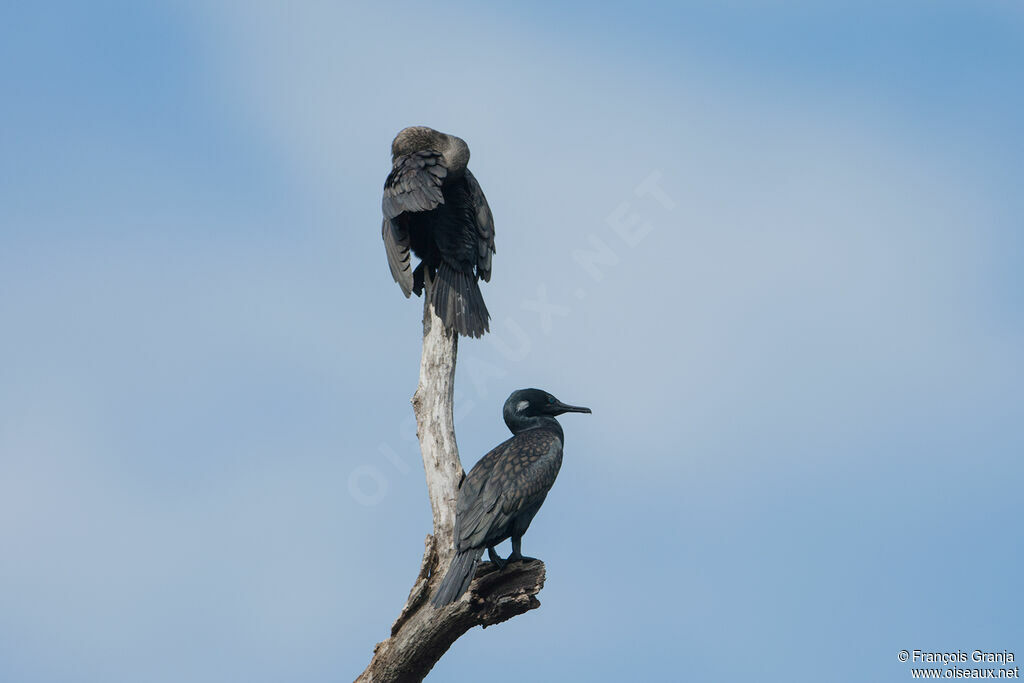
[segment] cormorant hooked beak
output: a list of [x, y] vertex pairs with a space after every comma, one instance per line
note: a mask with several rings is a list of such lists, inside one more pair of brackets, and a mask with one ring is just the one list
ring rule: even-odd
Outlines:
[[591, 414], [592, 412], [590, 408], [569, 405], [556, 400], [556, 402], [550, 406], [550, 410], [553, 415], [560, 415], [569, 412], [584, 413]]

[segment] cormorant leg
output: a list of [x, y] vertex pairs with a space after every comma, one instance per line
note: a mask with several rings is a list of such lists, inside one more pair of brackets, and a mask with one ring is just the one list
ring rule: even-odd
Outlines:
[[519, 560], [524, 561], [532, 561], [536, 559], [531, 557], [523, 556], [521, 552], [521, 543], [522, 535], [514, 535], [511, 537], [512, 545], [512, 552], [506, 560], [508, 562]]
[[417, 296], [421, 296], [424, 286], [424, 265], [421, 261], [413, 271], [413, 291]]
[[489, 546], [487, 549], [489, 560], [497, 566], [499, 570], [503, 570], [509, 560], [502, 559], [498, 556], [493, 546]]

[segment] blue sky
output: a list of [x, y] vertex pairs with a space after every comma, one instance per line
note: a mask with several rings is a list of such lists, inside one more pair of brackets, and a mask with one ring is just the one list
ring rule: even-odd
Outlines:
[[379, 235], [379, 197], [394, 132], [421, 123], [465, 137], [497, 221], [494, 279], [484, 289], [495, 333], [460, 345], [456, 426], [466, 467], [506, 436], [499, 409], [510, 390], [537, 385], [595, 414], [565, 417], [566, 456], [561, 475], [523, 546], [549, 564], [542, 609], [458, 640], [428, 680], [690, 680], [851, 681], [908, 679], [899, 649], [1024, 651], [1020, 585], [1024, 430], [1024, 311], [1022, 282], [1024, 13], [1011, 2], [788, 3], [764, 2], [504, 6], [326, 3], [6, 3], [0, 16], [0, 681], [333, 681], [356, 677], [387, 632], [415, 576], [430, 516], [409, 407], [418, 368], [420, 310], [390, 280]]

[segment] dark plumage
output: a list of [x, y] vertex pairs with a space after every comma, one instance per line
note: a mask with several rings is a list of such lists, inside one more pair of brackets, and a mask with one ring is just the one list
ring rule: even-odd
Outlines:
[[[392, 170], [385, 182], [382, 201], [383, 219], [382, 232], [391, 273], [407, 298], [413, 291], [419, 296], [424, 288], [425, 268], [434, 282], [431, 299], [434, 310], [447, 327], [465, 336], [479, 337], [489, 330], [489, 315], [478, 285], [478, 279], [490, 281], [491, 257], [495, 251], [493, 217], [480, 185], [467, 167], [470, 155], [468, 146], [462, 139], [417, 125], [400, 131], [392, 143]], [[410, 270], [409, 249], [422, 260], [414, 271]]]
[[[509, 561], [525, 559], [521, 553], [521, 540], [555, 480], [562, 461], [564, 433], [555, 416], [568, 412], [591, 413], [590, 409], [563, 404], [549, 393], [536, 389], [523, 389], [515, 392], [506, 400], [503, 411], [504, 419], [514, 436], [487, 453], [462, 481], [458, 493], [454, 534], [456, 555], [431, 602], [438, 607], [454, 602], [467, 590], [484, 550], [488, 551], [489, 559], [501, 568]], [[505, 561], [497, 556], [493, 547], [508, 538], [512, 539], [512, 553]]]

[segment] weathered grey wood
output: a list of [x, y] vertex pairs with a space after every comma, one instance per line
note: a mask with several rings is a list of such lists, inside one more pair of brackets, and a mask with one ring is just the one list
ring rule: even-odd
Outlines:
[[453, 405], [455, 371], [459, 336], [453, 331], [446, 328], [429, 304], [429, 290], [424, 292], [423, 343], [418, 387], [412, 399], [426, 480], [433, 516], [433, 532], [441, 565], [446, 566], [454, 554], [452, 546], [454, 529], [456, 496], [463, 472], [458, 452], [454, 428]]
[[432, 282], [427, 281], [424, 296], [423, 343], [418, 387], [412, 399], [433, 518], [433, 534], [426, 537], [425, 548], [418, 574], [405, 604], [392, 627], [390, 637], [376, 645], [371, 662], [355, 683], [413, 682], [422, 680], [455, 640], [475, 625], [487, 627], [540, 606], [536, 594], [544, 587], [545, 565], [537, 560], [511, 563], [501, 572], [491, 563], [481, 563], [469, 590], [452, 604], [436, 610], [429, 602], [454, 554], [453, 539], [456, 496], [463, 472], [458, 453], [453, 420], [453, 396], [458, 337], [444, 326], [429, 303]]

